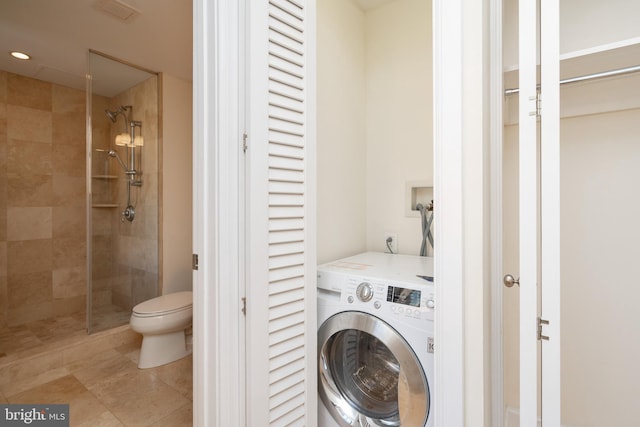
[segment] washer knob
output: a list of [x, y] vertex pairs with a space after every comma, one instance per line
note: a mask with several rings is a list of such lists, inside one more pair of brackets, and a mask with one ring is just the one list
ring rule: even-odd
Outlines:
[[432, 299], [428, 299], [426, 302], [426, 306], [429, 308], [433, 309], [435, 306], [435, 301]]
[[372, 287], [370, 283], [365, 282], [361, 282], [358, 286], [356, 290], [356, 294], [359, 300], [363, 302], [367, 302], [369, 301], [373, 298], [374, 292]]

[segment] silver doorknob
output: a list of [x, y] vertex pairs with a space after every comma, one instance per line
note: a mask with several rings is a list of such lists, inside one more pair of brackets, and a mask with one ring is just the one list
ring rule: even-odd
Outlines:
[[520, 285], [519, 280], [519, 278], [517, 279], [514, 278], [513, 275], [509, 274], [506, 274], [503, 278], [503, 282], [506, 287], [510, 288], [515, 284]]

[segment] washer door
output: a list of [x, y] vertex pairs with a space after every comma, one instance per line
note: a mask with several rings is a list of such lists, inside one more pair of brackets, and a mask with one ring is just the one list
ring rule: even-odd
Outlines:
[[319, 394], [325, 406], [339, 425], [345, 427], [392, 426], [412, 427], [424, 427], [429, 413], [430, 402], [428, 382], [418, 359], [408, 344], [395, 329], [377, 317], [361, 312], [344, 312], [332, 316], [323, 323], [318, 332]]

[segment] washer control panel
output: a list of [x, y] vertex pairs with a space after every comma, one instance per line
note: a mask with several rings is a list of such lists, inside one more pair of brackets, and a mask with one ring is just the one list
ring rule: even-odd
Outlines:
[[378, 310], [397, 315], [412, 318], [431, 318], [435, 305], [433, 285], [417, 286], [406, 285], [374, 280], [367, 278], [350, 277], [342, 291], [341, 300], [357, 309], [358, 307], [365, 308], [374, 313]]

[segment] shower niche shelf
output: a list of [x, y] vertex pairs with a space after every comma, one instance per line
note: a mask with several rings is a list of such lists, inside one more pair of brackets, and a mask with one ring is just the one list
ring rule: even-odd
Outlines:
[[116, 179], [119, 177], [115, 175], [93, 175], [92, 178], [95, 179], [104, 179], [109, 180]]
[[118, 206], [118, 204], [94, 204], [93, 203], [92, 208], [117, 208]]

